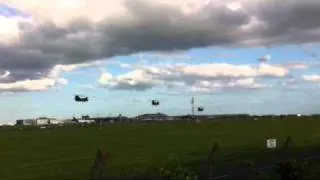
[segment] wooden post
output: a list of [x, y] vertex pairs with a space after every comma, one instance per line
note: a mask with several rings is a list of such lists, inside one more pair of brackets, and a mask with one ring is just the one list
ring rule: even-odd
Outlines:
[[212, 146], [210, 151], [208, 155], [208, 180], [213, 180], [214, 178], [214, 167], [216, 160], [216, 154], [219, 148], [219, 147], [218, 143], [215, 142]]
[[99, 149], [96, 155], [93, 165], [91, 169], [91, 179], [94, 180], [101, 178], [103, 175], [104, 174], [107, 161], [108, 156], [109, 157], [108, 153], [103, 152], [101, 149]]

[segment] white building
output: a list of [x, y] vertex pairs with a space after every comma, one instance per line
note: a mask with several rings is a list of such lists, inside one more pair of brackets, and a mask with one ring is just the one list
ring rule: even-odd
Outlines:
[[36, 119], [36, 125], [42, 126], [40, 125], [55, 125], [64, 123], [60, 120], [55, 119], [55, 118], [40, 117]]
[[41, 118], [37, 118], [36, 121], [36, 125], [41, 125], [39, 126], [44, 125], [49, 125], [50, 120], [47, 118], [39, 117]]
[[64, 119], [63, 124], [77, 124], [77, 122], [72, 120], [65, 120]]
[[38, 117], [40, 118], [34, 119], [29, 119], [21, 120], [17, 120], [16, 123], [18, 125], [31, 126], [33, 126], [38, 125], [36, 126], [52, 125], [63, 124], [63, 121], [59, 120], [58, 120], [54, 118]]
[[173, 120], [169, 118], [170, 117], [165, 114], [161, 113], [157, 113], [155, 114], [145, 114], [137, 116], [136, 119], [143, 121], [154, 121], [169, 120]]
[[50, 119], [49, 122], [49, 124], [54, 125], [63, 124], [63, 121], [61, 120], [54, 119]]
[[84, 124], [92, 124], [96, 122], [93, 120], [91, 120], [79, 119], [78, 122]]

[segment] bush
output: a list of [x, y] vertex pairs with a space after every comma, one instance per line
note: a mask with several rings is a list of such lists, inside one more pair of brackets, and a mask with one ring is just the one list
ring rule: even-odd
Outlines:
[[282, 180], [303, 180], [307, 173], [307, 165], [309, 165], [305, 162], [294, 160], [289, 160], [291, 161], [281, 162], [279, 164], [278, 162], [276, 171], [281, 175]]
[[169, 180], [198, 180], [198, 176], [192, 172], [191, 172], [186, 168], [184, 168], [179, 165], [177, 167], [170, 169], [166, 168], [162, 168], [160, 171], [160, 175], [162, 179]]

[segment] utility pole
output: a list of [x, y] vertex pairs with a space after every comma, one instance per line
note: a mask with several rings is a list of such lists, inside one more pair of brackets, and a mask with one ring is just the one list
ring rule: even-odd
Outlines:
[[102, 130], [101, 123], [101, 121], [99, 113], [97, 113], [95, 114], [96, 118], [96, 124], [98, 120], [99, 122], [99, 130]]
[[102, 119], [99, 117], [98, 116], [99, 122], [99, 129], [102, 130]]
[[192, 97], [191, 101], [191, 105], [193, 120], [195, 118], [195, 114], [194, 103], [194, 97]]

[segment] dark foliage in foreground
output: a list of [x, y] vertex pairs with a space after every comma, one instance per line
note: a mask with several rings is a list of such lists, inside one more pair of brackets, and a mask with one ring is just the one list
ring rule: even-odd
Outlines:
[[[287, 137], [283, 143], [279, 148], [274, 151], [276, 155], [280, 161], [274, 164], [273, 172], [276, 172], [281, 179], [282, 180], [305, 180], [310, 170], [308, 161], [298, 160], [290, 158], [293, 142], [291, 137]], [[206, 164], [206, 171], [205, 176], [202, 176], [181, 165], [181, 164], [165, 167], [167, 168], [161, 168], [158, 177], [154, 177], [151, 179], [172, 180], [213, 180], [217, 178], [215, 171], [216, 162], [217, 154], [219, 150], [219, 144], [215, 142], [212, 146], [208, 154]], [[247, 160], [242, 165], [243, 167], [241, 171], [234, 174], [229, 174], [226, 179], [241, 179], [270, 180], [275, 178], [271, 176], [272, 172], [266, 172], [253, 161]], [[108, 154], [103, 152], [99, 150], [96, 156], [94, 164], [91, 170], [91, 179], [102, 179], [102, 175], [104, 171]], [[137, 179], [149, 179], [145, 177], [143, 178], [134, 178]]]
[[170, 169], [162, 168], [160, 171], [160, 175], [163, 180], [198, 180], [198, 176], [197, 175], [186, 168], [182, 167], [181, 165], [177, 165], [177, 167]]
[[303, 180], [307, 174], [308, 164], [307, 162], [294, 160], [289, 160], [291, 161], [282, 162], [278, 163], [277, 166], [276, 171], [281, 175], [281, 179], [284, 180]]

